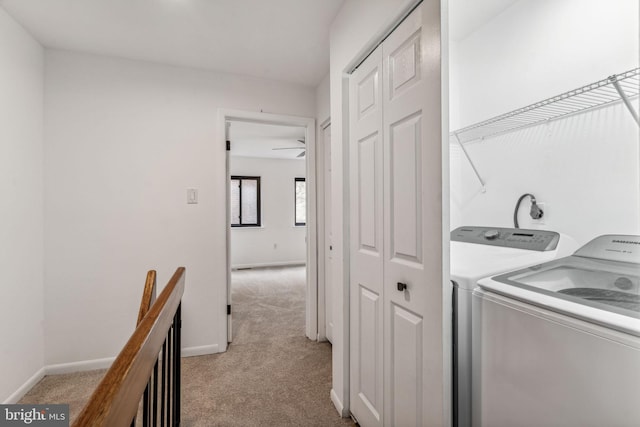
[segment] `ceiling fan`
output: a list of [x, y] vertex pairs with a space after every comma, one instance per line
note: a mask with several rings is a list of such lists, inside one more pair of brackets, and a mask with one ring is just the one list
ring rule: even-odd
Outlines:
[[305, 156], [306, 152], [305, 140], [303, 139], [299, 139], [296, 141], [304, 145], [300, 147], [290, 147], [272, 148], [272, 150], [302, 150], [302, 152], [295, 157], [297, 158], [301, 158]]

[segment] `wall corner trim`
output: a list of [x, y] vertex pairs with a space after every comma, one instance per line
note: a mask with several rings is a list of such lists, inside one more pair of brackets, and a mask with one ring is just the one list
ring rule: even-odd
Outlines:
[[221, 353], [220, 348], [218, 344], [212, 344], [210, 345], [199, 346], [193, 347], [183, 348], [181, 351], [181, 357], [189, 357], [205, 355], [210, 354]]
[[341, 401], [334, 389], [332, 387], [330, 394], [330, 396], [331, 400], [340, 416], [344, 418], [350, 416], [350, 415], [347, 410], [346, 412], [344, 406]]

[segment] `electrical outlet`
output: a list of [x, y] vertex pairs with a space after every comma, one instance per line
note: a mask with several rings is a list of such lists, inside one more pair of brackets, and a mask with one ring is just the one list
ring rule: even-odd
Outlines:
[[544, 225], [547, 223], [548, 219], [548, 214], [547, 207], [545, 202], [538, 202], [537, 204], [539, 208], [543, 211], [543, 216], [539, 219], [531, 219], [531, 223], [534, 225]]

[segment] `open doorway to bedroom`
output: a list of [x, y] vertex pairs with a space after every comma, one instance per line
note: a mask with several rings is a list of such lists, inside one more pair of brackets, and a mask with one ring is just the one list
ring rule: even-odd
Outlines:
[[305, 337], [306, 286], [307, 279], [306, 178], [306, 127], [245, 121], [228, 121], [229, 151], [229, 187], [230, 235], [232, 323], [230, 334], [231, 341], [237, 344], [249, 344], [279, 338]]
[[315, 175], [315, 120], [310, 118], [228, 110], [220, 110], [219, 125], [225, 131], [224, 140], [227, 144], [227, 239], [227, 283], [224, 289], [228, 304], [227, 331], [229, 343], [257, 341], [272, 338], [285, 337], [308, 338], [315, 341], [318, 337], [317, 235]]

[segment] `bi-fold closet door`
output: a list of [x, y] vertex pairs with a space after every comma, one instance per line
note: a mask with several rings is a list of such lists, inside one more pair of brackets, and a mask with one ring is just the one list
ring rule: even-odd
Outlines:
[[425, 1], [407, 17], [353, 73], [350, 78], [350, 251], [350, 405], [352, 413], [362, 426], [437, 426], [443, 423], [442, 269], [442, 153], [439, 30], [440, 14], [438, 1]]

